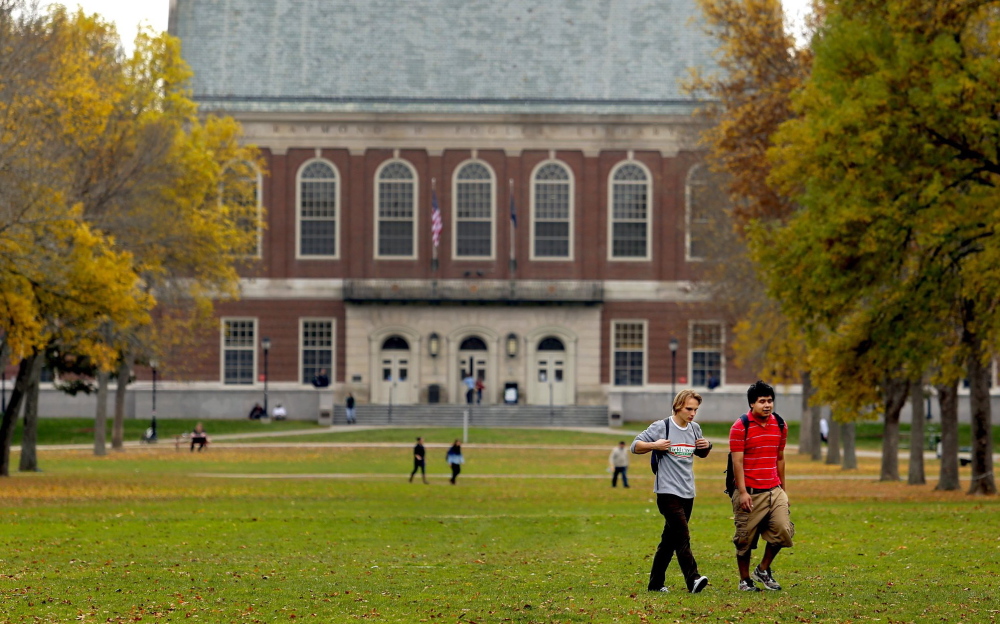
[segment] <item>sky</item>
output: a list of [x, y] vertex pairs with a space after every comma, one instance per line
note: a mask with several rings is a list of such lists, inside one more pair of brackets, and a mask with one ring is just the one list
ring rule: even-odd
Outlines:
[[[98, 13], [107, 19], [115, 23], [126, 49], [130, 49], [136, 33], [137, 25], [142, 21], [157, 30], [166, 30], [169, 10], [169, 0], [75, 0], [65, 0], [60, 3], [72, 8], [79, 5], [88, 13]], [[800, 22], [807, 9], [810, 0], [782, 0], [787, 16], [795, 22]]]

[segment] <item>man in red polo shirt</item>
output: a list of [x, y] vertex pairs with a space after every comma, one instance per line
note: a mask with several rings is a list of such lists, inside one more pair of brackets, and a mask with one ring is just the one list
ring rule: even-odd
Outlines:
[[[773, 388], [764, 382], [759, 380], [749, 387], [747, 394], [750, 409], [747, 414], [748, 426], [744, 427], [743, 417], [737, 419], [730, 431], [730, 444], [736, 489], [732, 496], [735, 530], [734, 541], [740, 575], [739, 591], [761, 591], [753, 582], [758, 580], [767, 590], [780, 590], [781, 586], [774, 578], [770, 565], [782, 547], [793, 547], [794, 526], [790, 519], [788, 498], [784, 490], [785, 482], [784, 450], [787, 438], [787, 430], [773, 411], [775, 394]], [[762, 535], [766, 543], [765, 552], [759, 565], [750, 572], [751, 551], [757, 547], [758, 537]]]

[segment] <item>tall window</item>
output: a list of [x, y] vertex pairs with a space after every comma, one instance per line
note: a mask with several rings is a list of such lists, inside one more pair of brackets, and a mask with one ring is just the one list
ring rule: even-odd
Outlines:
[[493, 258], [493, 227], [494, 201], [493, 176], [490, 170], [482, 163], [472, 162], [463, 166], [456, 175], [455, 188], [455, 256], [469, 258]]
[[626, 163], [613, 170], [610, 193], [611, 197], [611, 259], [647, 259], [649, 255], [649, 199], [651, 195], [650, 180], [644, 168], [635, 163]]
[[533, 204], [533, 258], [548, 259], [552, 258], [567, 259], [571, 258], [571, 222], [572, 184], [569, 172], [563, 165], [550, 162], [539, 167], [534, 175], [532, 196]]
[[301, 366], [301, 383], [309, 384], [321, 369], [325, 369], [332, 379], [333, 343], [333, 321], [328, 319], [302, 319], [300, 323], [301, 328], [300, 339], [302, 361]]
[[377, 257], [395, 257], [410, 258], [414, 257], [415, 243], [415, 215], [416, 177], [412, 169], [406, 164], [400, 161], [393, 161], [383, 166], [378, 173], [377, 200], [378, 219], [376, 236]]
[[338, 183], [336, 170], [329, 162], [315, 160], [306, 164], [300, 169], [298, 189], [299, 239], [299, 255], [303, 257], [320, 257], [335, 258], [337, 254]]
[[719, 245], [734, 244], [727, 235], [731, 231], [724, 222], [729, 202], [725, 189], [726, 185], [704, 165], [697, 165], [689, 173], [686, 192], [686, 258], [690, 261], [698, 261], [705, 260], [713, 256], [713, 244], [717, 253]]
[[641, 321], [613, 322], [613, 377], [615, 386], [644, 386], [645, 374], [645, 322]]
[[707, 386], [712, 378], [718, 384], [722, 384], [722, 355], [724, 343], [724, 335], [723, 324], [716, 322], [692, 322], [691, 327], [691, 378], [693, 386]]
[[222, 335], [223, 349], [223, 380], [224, 384], [245, 385], [252, 385], [254, 381], [256, 345], [256, 319], [223, 319]]
[[230, 164], [223, 173], [221, 201], [228, 211], [235, 225], [248, 235], [237, 251], [242, 255], [259, 258], [261, 254], [262, 228], [262, 178], [258, 169], [251, 162], [241, 161]]

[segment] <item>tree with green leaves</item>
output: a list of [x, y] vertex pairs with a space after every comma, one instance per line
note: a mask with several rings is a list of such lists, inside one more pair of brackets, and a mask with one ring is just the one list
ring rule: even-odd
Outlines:
[[[813, 43], [813, 73], [794, 101], [798, 116], [781, 125], [770, 158], [775, 167], [771, 178], [783, 192], [796, 197], [803, 208], [785, 223], [758, 222], [752, 239], [756, 258], [769, 270], [771, 292], [780, 298], [795, 291], [795, 300], [784, 298], [788, 314], [829, 330], [839, 348], [829, 354], [831, 378], [863, 380], [879, 390], [888, 416], [904, 386], [930, 368], [953, 373], [961, 362], [970, 381], [974, 444], [971, 493], [996, 493], [992, 464], [988, 362], [996, 344], [1000, 295], [1000, 245], [997, 241], [1000, 126], [996, 102], [1000, 101], [1000, 68], [995, 54], [1000, 38], [999, 2], [975, 0], [840, 0], [827, 3], [826, 25]], [[940, 329], [957, 327], [958, 337]], [[941, 377], [937, 381], [948, 385], [955, 380]]]

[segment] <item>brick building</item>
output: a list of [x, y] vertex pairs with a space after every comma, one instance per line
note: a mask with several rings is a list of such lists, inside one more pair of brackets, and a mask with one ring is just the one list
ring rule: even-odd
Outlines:
[[[350, 391], [363, 403], [464, 402], [463, 376], [470, 374], [485, 381], [484, 404], [503, 403], [506, 389], [516, 385], [520, 404], [606, 405], [641, 417], [676, 384], [705, 386], [709, 380], [744, 382], [725, 360], [727, 327], [692, 290], [704, 251], [704, 215], [714, 190], [697, 152], [696, 104], [680, 88], [690, 69], [709, 65], [714, 46], [698, 26], [695, 1], [596, 0], [592, 1], [346, 0], [171, 0], [170, 31], [182, 40], [182, 54], [194, 71], [193, 91], [203, 113], [226, 113], [242, 121], [247, 140], [260, 147], [267, 169], [259, 176], [259, 203], [267, 216], [240, 301], [219, 304], [219, 332], [188, 372], [207, 393], [259, 392], [264, 366], [263, 338], [269, 338], [267, 363], [270, 388], [289, 397], [312, 391], [309, 382], [320, 367], [330, 370], [337, 402]], [[442, 218], [436, 246], [434, 205]]]

